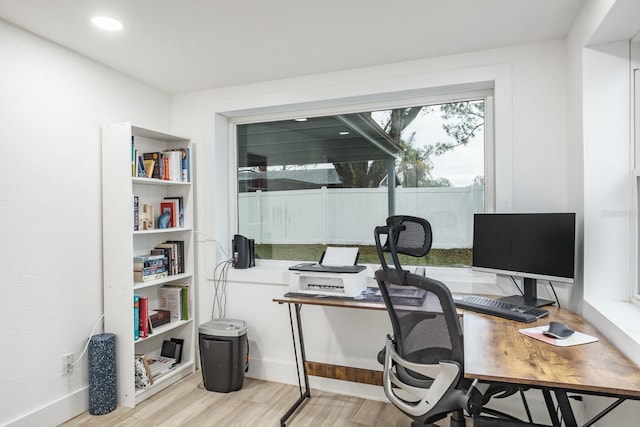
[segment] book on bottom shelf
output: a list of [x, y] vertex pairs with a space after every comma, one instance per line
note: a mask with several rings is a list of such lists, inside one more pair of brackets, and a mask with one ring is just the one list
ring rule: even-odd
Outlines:
[[151, 376], [154, 381], [170, 372], [173, 367], [176, 363], [176, 359], [162, 356], [147, 356], [147, 360], [151, 374]]
[[180, 338], [172, 338], [169, 340], [164, 340], [161, 351], [161, 356], [172, 358], [176, 360], [176, 364], [181, 363], [182, 349], [184, 344], [184, 340]]
[[153, 379], [152, 375], [146, 356], [143, 354], [136, 354], [134, 359], [135, 367], [135, 383], [136, 387], [141, 388], [146, 388], [150, 387], [153, 383]]

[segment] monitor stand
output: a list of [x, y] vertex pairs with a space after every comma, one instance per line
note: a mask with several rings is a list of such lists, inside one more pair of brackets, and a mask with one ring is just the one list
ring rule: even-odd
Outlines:
[[541, 307], [547, 305], [552, 305], [556, 303], [550, 300], [540, 299], [537, 298], [537, 283], [536, 279], [530, 278], [523, 278], [523, 288], [524, 295], [516, 295], [499, 298], [499, 300], [514, 304], [535, 307]]

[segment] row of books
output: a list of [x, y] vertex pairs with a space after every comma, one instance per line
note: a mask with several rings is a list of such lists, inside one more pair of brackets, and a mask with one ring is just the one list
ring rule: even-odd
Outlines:
[[153, 333], [154, 328], [170, 322], [170, 314], [168, 310], [153, 310], [157, 313], [152, 314], [149, 308], [149, 299], [138, 295], [134, 295], [133, 306], [134, 328], [134, 340], [137, 340], [141, 338], [146, 338]]
[[156, 218], [154, 212], [154, 206], [150, 204], [144, 204], [140, 206], [139, 196], [133, 195], [133, 209], [134, 231], [151, 229], [158, 228], [162, 229], [178, 227], [184, 227], [184, 198], [179, 196], [173, 197], [166, 197], [160, 201], [158, 218]]
[[171, 275], [181, 274], [185, 272], [184, 240], [171, 240], [163, 243], [159, 244], [146, 255], [137, 256], [133, 258], [133, 273], [135, 282], [144, 282], [161, 279]]
[[189, 320], [190, 307], [189, 288], [188, 284], [180, 283], [168, 284], [158, 288], [159, 308], [170, 311], [170, 321]]
[[170, 181], [187, 182], [191, 182], [190, 165], [190, 148], [185, 148], [171, 149], [167, 150], [141, 153], [135, 146], [135, 136], [132, 136], [131, 151], [132, 177], [138, 177], [151, 178]]
[[135, 354], [135, 381], [136, 387], [143, 388], [149, 388], [154, 382], [172, 371], [175, 366], [181, 362], [182, 350], [184, 344], [184, 340], [180, 338], [171, 338], [169, 341], [164, 339], [160, 355], [155, 355]]
[[134, 330], [134, 341], [142, 338], [146, 338], [153, 333], [154, 329], [172, 321], [187, 320], [189, 319], [191, 309], [190, 304], [189, 285], [185, 283], [178, 283], [174, 284], [168, 284], [158, 288], [157, 309], [151, 309], [149, 297], [139, 295], [134, 295], [133, 304]]

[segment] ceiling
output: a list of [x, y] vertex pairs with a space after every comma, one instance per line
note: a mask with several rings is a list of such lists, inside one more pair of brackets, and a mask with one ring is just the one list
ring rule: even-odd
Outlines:
[[[0, 0], [0, 18], [147, 83], [170, 94], [292, 77], [521, 44], [565, 37], [585, 0], [321, 0]], [[88, 20], [95, 14], [105, 14], [121, 19], [125, 29], [118, 33], [105, 33], [93, 27]]]

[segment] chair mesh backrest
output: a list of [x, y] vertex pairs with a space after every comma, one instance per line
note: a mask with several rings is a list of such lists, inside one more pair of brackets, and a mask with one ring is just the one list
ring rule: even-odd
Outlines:
[[462, 330], [450, 292], [446, 286], [440, 282], [430, 278], [413, 274], [402, 274], [398, 275], [395, 269], [378, 270], [375, 276], [388, 309], [392, 324], [396, 343], [396, 351], [407, 360], [420, 363], [436, 363], [442, 360], [453, 360], [463, 364]]
[[[394, 265], [397, 270], [402, 270], [397, 254], [402, 254], [417, 257], [425, 256], [431, 248], [432, 242], [432, 231], [429, 223], [426, 219], [410, 216], [398, 215], [387, 218], [385, 226], [375, 227], [374, 234], [376, 247], [380, 261], [384, 270], [388, 268], [387, 261], [385, 257], [385, 252], [390, 254]], [[384, 246], [381, 242], [381, 235], [387, 236]]]
[[[426, 255], [431, 248], [432, 238], [430, 224], [425, 219], [407, 216], [392, 216], [387, 219], [387, 226], [376, 227], [375, 234], [376, 244], [383, 268], [376, 273], [376, 279], [391, 319], [396, 345], [396, 351], [407, 360], [420, 363], [436, 363], [441, 360], [453, 360], [463, 365], [462, 331], [455, 306], [449, 290], [443, 283], [424, 276], [409, 273], [403, 269], [398, 260], [398, 253], [419, 257]], [[408, 382], [424, 380], [420, 375], [404, 371], [401, 375], [408, 376]], [[391, 254], [395, 268], [390, 268], [384, 258], [385, 253]], [[387, 234], [386, 244], [381, 245], [380, 234]]]
[[387, 217], [387, 227], [394, 227], [399, 229], [397, 233], [387, 235], [387, 240], [382, 249], [386, 252], [390, 252], [392, 240], [395, 245], [395, 249], [397, 253], [420, 257], [425, 256], [431, 248], [432, 242], [432, 232], [431, 227], [428, 221], [424, 219], [416, 217], [402, 215]]

